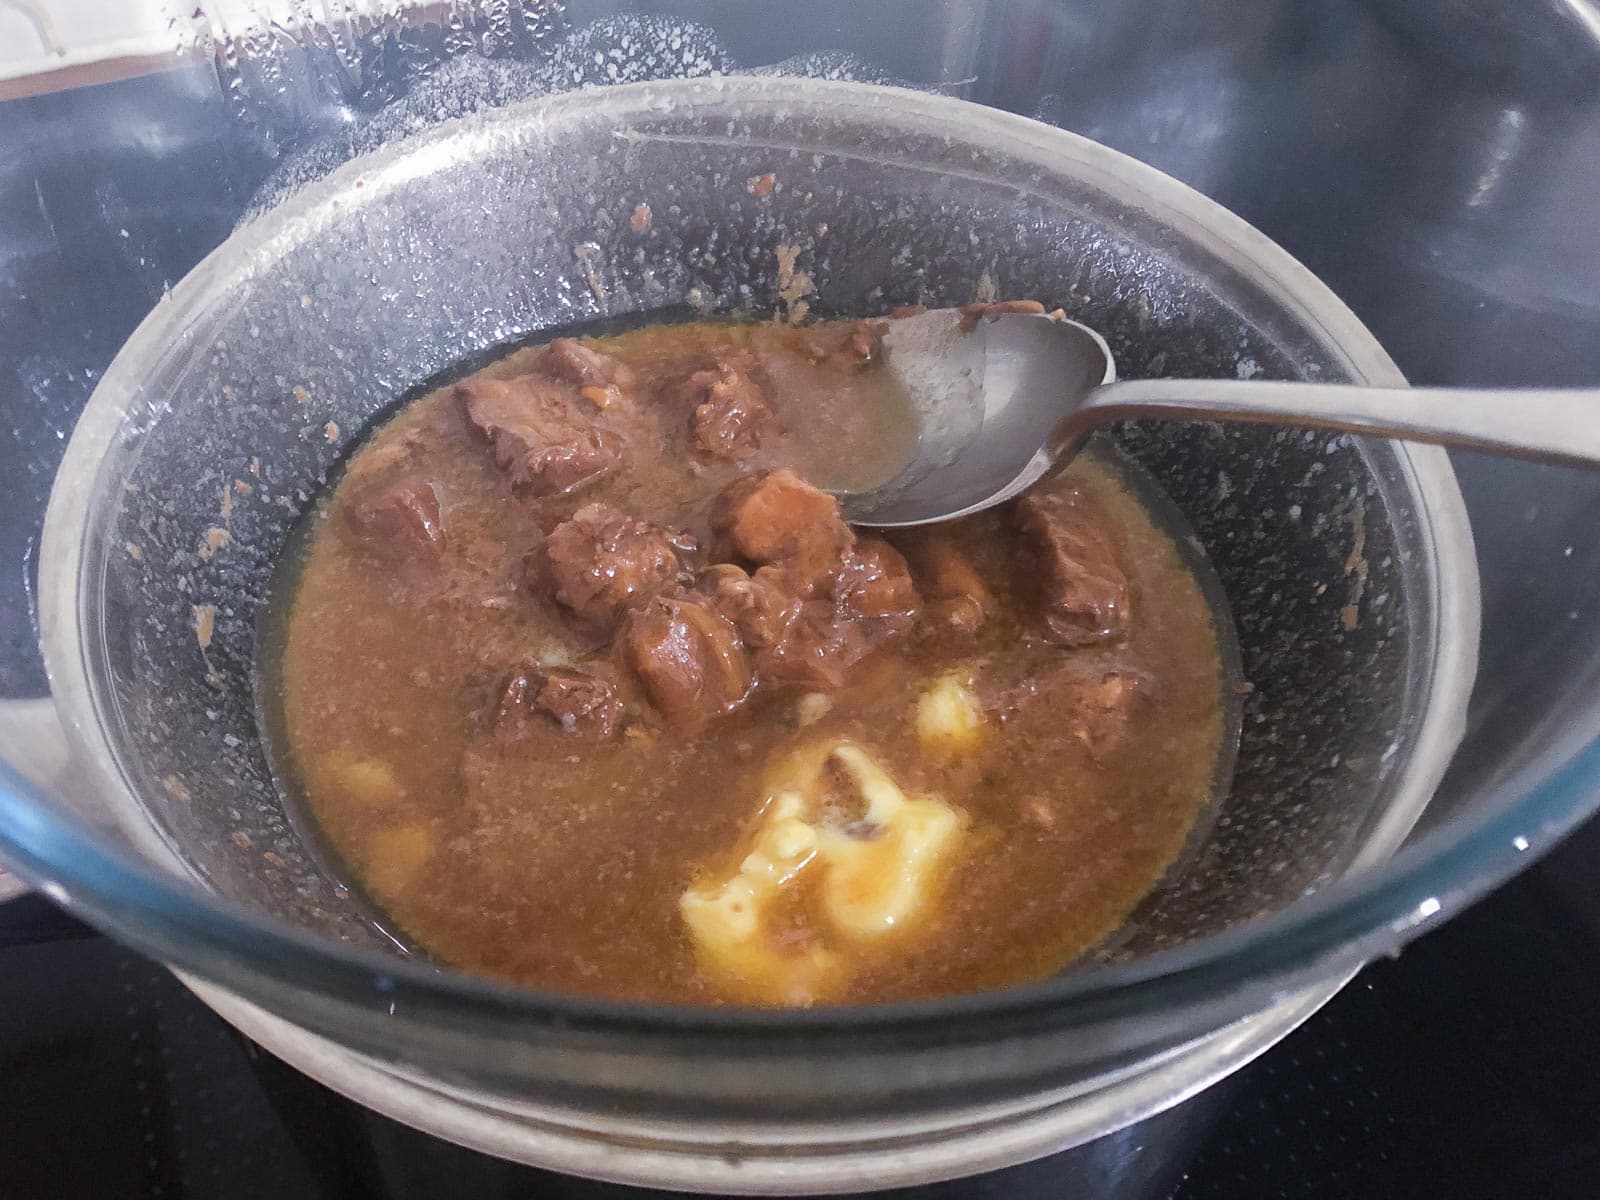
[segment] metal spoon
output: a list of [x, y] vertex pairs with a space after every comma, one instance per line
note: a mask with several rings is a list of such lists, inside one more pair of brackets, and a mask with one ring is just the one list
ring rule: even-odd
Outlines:
[[1600, 390], [1386, 388], [1260, 380], [1144, 380], [1117, 382], [1112, 354], [1099, 334], [1078, 322], [1039, 314], [1011, 313], [979, 318], [975, 326], [957, 309], [938, 309], [891, 321], [884, 339], [884, 362], [910, 397], [919, 422], [918, 454], [908, 468], [880, 487], [839, 496], [848, 521], [866, 526], [908, 526], [952, 519], [989, 508], [1015, 496], [1068, 461], [1095, 428], [1112, 422], [1141, 418], [1252, 422], [1347, 431], [1445, 444], [1553, 462], [1600, 466]]

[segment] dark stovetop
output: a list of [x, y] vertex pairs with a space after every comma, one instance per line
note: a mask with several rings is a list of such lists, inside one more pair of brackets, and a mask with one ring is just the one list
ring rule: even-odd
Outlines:
[[[1600, 1174], [1600, 1026], [1592, 1004], [1600, 967], [1600, 824], [1592, 822], [1536, 868], [1392, 960], [1372, 965], [1303, 1028], [1236, 1076], [1169, 1114], [1078, 1151], [992, 1175], [894, 1194], [916, 1198], [1010, 1200], [1106, 1196], [1182, 1200], [1347, 1200], [1358, 1197], [1449, 1197], [1453, 1200], [1592, 1200]], [[0, 909], [0, 1191], [5, 1200], [251, 1200], [415, 1200], [437, 1196], [619, 1200], [656, 1195], [513, 1166], [415, 1132], [344, 1100], [242, 1039], [163, 970], [56, 912], [43, 899], [27, 898]]]

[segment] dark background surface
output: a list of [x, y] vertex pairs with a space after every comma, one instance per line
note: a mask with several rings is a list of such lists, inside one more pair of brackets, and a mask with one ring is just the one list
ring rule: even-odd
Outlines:
[[[956, 0], [817, 1], [796, 18], [734, 14], [717, 26], [736, 62], [764, 64], [805, 48], [851, 47], [894, 74], [1065, 125], [1151, 162], [1238, 211], [1301, 259], [1351, 305], [1416, 383], [1600, 385], [1600, 46], [1579, 5], [1562, 1], [1138, 0], [992, 5]], [[979, 1180], [912, 1193], [925, 1196], [1262, 1198], [1379, 1197], [1591, 1198], [1600, 1194], [1600, 826], [1590, 824], [1539, 866], [1392, 961], [1374, 965], [1303, 1029], [1234, 1078], [1163, 1116], [1075, 1152]], [[77, 413], [119, 345], [166, 289], [227, 234], [291, 147], [331, 138], [330, 160], [355, 147], [375, 110], [416, 83], [388, 69], [394, 47], [374, 46], [345, 97], [328, 100], [309, 73], [251, 103], [252, 75], [185, 69], [0, 103], [0, 697], [43, 694], [31, 609], [33, 558], [48, 485]], [[167, 1197], [619, 1197], [635, 1194], [516, 1168], [457, 1149], [360, 1110], [243, 1042], [166, 973], [29, 898], [0, 908], [0, 1200]], [[1593, 669], [1574, 648], [1600, 643], [1600, 475], [1456, 457], [1484, 565], [1486, 638], [1473, 726], [1448, 787], [1470, 788], [1508, 765], [1507, 749], [1542, 709], [1586, 710], [1597, 691]], [[606, 5], [573, 2], [565, 20], [580, 23]]]

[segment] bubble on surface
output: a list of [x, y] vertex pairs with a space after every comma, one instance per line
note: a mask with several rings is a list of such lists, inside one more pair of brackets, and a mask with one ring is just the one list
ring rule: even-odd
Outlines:
[[556, 45], [551, 66], [553, 82], [562, 89], [731, 73], [738, 65], [729, 51], [711, 29], [694, 23], [650, 15], [627, 15], [595, 21]]
[[761, 75], [791, 76], [912, 88], [916, 90], [932, 90], [893, 75], [876, 64], [852, 52], [833, 50], [793, 56], [774, 64], [755, 68], [751, 73]]

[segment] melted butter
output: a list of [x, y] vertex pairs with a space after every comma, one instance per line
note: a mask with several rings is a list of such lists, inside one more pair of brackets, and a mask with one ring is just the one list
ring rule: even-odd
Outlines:
[[914, 723], [920, 747], [926, 756], [935, 761], [964, 757], [975, 752], [983, 739], [984, 720], [981, 708], [966, 678], [960, 673], [951, 672], [939, 677], [918, 699], [914, 714]]
[[[845, 990], [864, 953], [892, 952], [932, 906], [942, 868], [952, 859], [968, 823], [962, 811], [933, 796], [909, 796], [878, 762], [853, 742], [839, 741], [804, 747], [785, 756], [768, 773], [769, 788], [750, 850], [732, 873], [694, 885], [681, 896], [679, 906], [703, 969], [726, 993], [759, 1002], [799, 1005], [834, 999]], [[793, 892], [804, 878], [816, 886], [804, 899], [809, 936], [784, 938], [775, 930], [777, 909], [797, 899]], [[861, 808], [861, 818], [845, 823], [828, 802], [835, 792], [830, 776], [838, 778]]]

